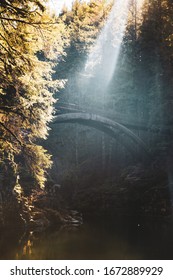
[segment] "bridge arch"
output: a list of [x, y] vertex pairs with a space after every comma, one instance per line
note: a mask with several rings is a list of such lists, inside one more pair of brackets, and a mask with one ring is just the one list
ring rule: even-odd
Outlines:
[[[129, 137], [133, 142], [140, 146], [148, 157], [150, 153], [148, 148], [146, 144], [136, 135], [129, 129], [123, 125], [110, 119], [97, 115], [89, 113], [67, 113], [56, 116], [53, 123], [55, 124], [62, 123], [77, 123], [91, 127], [95, 128], [103, 132], [104, 132], [110, 136], [115, 139], [117, 139], [117, 135], [120, 133], [125, 135]], [[121, 143], [127, 146], [127, 143]]]

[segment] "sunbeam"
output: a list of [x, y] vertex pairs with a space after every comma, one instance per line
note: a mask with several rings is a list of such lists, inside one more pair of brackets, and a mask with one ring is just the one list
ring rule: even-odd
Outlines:
[[87, 60], [85, 68], [85, 72], [95, 77], [95, 79], [104, 80], [104, 86], [106, 87], [109, 83], [111, 79], [115, 69], [117, 62], [122, 41], [126, 27], [128, 16], [129, 0], [123, 1], [119, 0], [115, 1], [111, 12], [105, 26], [102, 31]]

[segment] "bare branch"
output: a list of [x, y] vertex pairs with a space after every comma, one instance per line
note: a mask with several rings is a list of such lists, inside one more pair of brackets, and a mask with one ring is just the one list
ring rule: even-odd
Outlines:
[[23, 146], [22, 142], [20, 141], [14, 133], [1, 122], [0, 121], [0, 125], [13, 136], [20, 145]]
[[8, 18], [0, 16], [0, 18], [1, 20], [12, 21], [18, 22], [31, 25], [52, 25], [60, 23], [58, 21], [54, 22], [40, 22], [42, 21], [34, 22], [30, 22], [20, 19], [12, 18]]
[[4, 113], [5, 112], [10, 113], [8, 112], [19, 115], [20, 116], [24, 119], [26, 119], [26, 118], [23, 113], [21, 113], [18, 109], [17, 111], [12, 109], [12, 108], [4, 106], [0, 106], [0, 110]]
[[6, 38], [0, 33], [0, 35], [11, 49], [15, 52], [17, 51], [11, 46]]

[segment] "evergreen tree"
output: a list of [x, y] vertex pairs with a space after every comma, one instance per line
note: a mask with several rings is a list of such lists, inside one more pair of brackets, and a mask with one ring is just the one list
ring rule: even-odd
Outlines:
[[60, 59], [63, 54], [63, 45], [67, 42], [64, 38], [66, 37], [65, 27], [61, 20], [50, 17], [45, 8], [45, 1], [39, 0], [21, 0], [23, 1], [2, 0], [0, 6], [0, 88], [0, 154], [1, 168], [6, 167], [12, 168], [14, 173], [19, 174], [25, 169], [29, 171], [42, 188], [44, 184], [46, 176], [46, 171], [51, 165], [51, 157], [43, 147], [37, 143], [39, 139], [46, 139], [48, 132], [48, 125], [53, 117], [53, 107], [55, 100], [53, 96], [54, 90], [63, 86], [63, 82], [56, 80], [52, 80], [54, 62]]
[[69, 46], [65, 50], [67, 55], [64, 59], [56, 68], [56, 72], [55, 76], [68, 80], [65, 90], [61, 89], [60, 93], [63, 93], [60, 98], [61, 101], [66, 102], [79, 104], [81, 101], [81, 97], [80, 78], [81, 78], [80, 74], [84, 67], [88, 54], [96, 39], [101, 29], [105, 22], [111, 7], [109, 1], [101, 0], [87, 2], [78, 0], [73, 2], [72, 8], [73, 9], [69, 11], [64, 7], [60, 15], [60, 18], [68, 29], [70, 42]]

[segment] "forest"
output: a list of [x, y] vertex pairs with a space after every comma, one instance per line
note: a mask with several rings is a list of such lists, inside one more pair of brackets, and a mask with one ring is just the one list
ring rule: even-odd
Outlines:
[[[173, 0], [168, 0], [106, 0], [84, 1], [74, 0], [70, 9], [65, 3], [60, 12], [56, 13], [56, 2], [52, 11], [47, 0], [1, 0], [0, 5], [0, 253], [0, 259], [81, 258], [107, 258], [172, 259], [173, 245], [172, 235], [173, 231], [173, 59]], [[103, 247], [101, 253], [92, 240], [100, 233], [100, 244], [105, 238], [110, 240], [109, 248]], [[115, 236], [123, 237], [122, 243], [131, 245], [111, 249]], [[142, 247], [140, 241], [136, 246], [135, 239], [151, 245], [152, 249]], [[60, 248], [58, 253], [46, 251], [48, 247]], [[78, 239], [82, 249], [74, 251], [71, 247], [78, 248]], [[96, 251], [87, 252], [87, 245]]]

